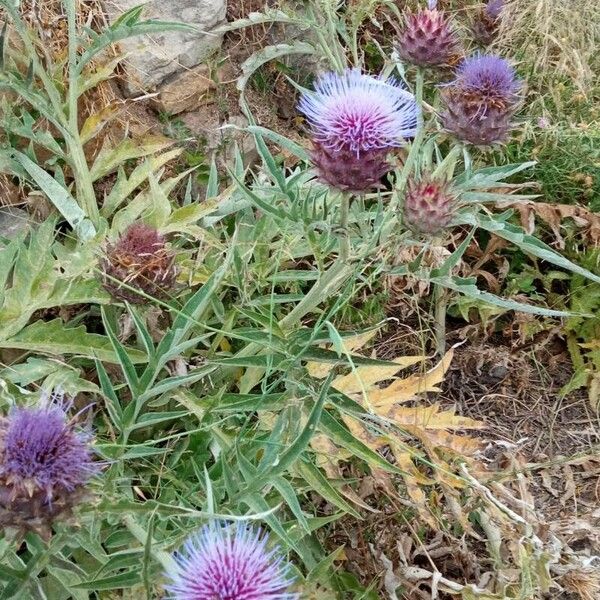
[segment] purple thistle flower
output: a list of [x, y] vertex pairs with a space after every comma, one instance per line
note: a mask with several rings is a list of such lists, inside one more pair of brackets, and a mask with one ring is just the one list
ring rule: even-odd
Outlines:
[[505, 59], [494, 55], [476, 55], [464, 60], [458, 69], [456, 79], [441, 90], [446, 109], [442, 113], [442, 119], [445, 129], [460, 139], [478, 146], [487, 146], [506, 141], [513, 126], [512, 119], [517, 109], [519, 100], [518, 93], [521, 88], [521, 83], [516, 77], [514, 69]]
[[501, 21], [501, 14], [504, 8], [504, 0], [488, 0], [488, 2], [478, 10], [471, 24], [471, 30], [476, 40], [483, 46], [488, 46], [494, 42], [498, 35]]
[[157, 298], [165, 298], [176, 283], [177, 269], [174, 260], [174, 255], [167, 247], [165, 238], [155, 229], [141, 222], [136, 222], [129, 226], [114, 244], [107, 244], [101, 265], [104, 287], [116, 300], [125, 300], [131, 303], [138, 304], [146, 302], [145, 294]]
[[393, 79], [385, 80], [361, 73], [358, 69], [347, 69], [343, 74], [327, 73], [317, 79], [314, 92], [304, 92], [297, 107], [306, 117], [310, 125], [313, 138], [312, 159], [321, 180], [339, 189], [359, 192], [378, 187], [381, 177], [391, 169], [385, 159], [389, 148], [403, 146], [403, 139], [415, 136], [417, 125], [418, 108], [413, 95], [404, 89], [400, 83]]
[[7, 417], [0, 418], [0, 525], [13, 525], [37, 530], [41, 533], [48, 533], [52, 522], [60, 513], [68, 513], [92, 475], [99, 471], [99, 463], [94, 462], [90, 446], [91, 434], [86, 431], [77, 431], [74, 420], [67, 420], [68, 405], [64, 402], [61, 395], [43, 396], [39, 406], [33, 408], [13, 407]]
[[217, 522], [206, 525], [196, 534], [189, 538], [185, 544], [182, 552], [175, 554], [176, 570], [168, 574], [172, 583], [166, 588], [172, 600], [294, 600], [298, 598], [298, 594], [286, 591], [294, 581], [288, 574], [289, 566], [283, 562], [283, 556], [278, 555], [278, 547], [267, 551], [268, 536], [262, 534], [261, 529], [255, 530], [244, 525], [234, 525], [227, 523]]
[[392, 78], [385, 80], [363, 74], [357, 69], [348, 69], [341, 75], [334, 73], [327, 73], [318, 78], [315, 84], [315, 91], [306, 93], [301, 98], [298, 108], [307, 118], [312, 128], [314, 138], [331, 150], [351, 150], [358, 156], [361, 152], [403, 145], [401, 139], [415, 136], [417, 121], [417, 106], [413, 96]]
[[496, 55], [475, 55], [463, 60], [457, 70], [455, 85], [468, 94], [472, 94], [487, 100], [494, 100], [506, 102], [513, 101], [521, 86], [514, 69], [506, 59]]

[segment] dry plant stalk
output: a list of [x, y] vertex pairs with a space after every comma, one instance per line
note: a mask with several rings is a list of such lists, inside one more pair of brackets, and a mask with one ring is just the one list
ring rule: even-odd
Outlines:
[[591, 90], [600, 64], [597, 48], [600, 41], [600, 14], [597, 3], [586, 0], [508, 0], [504, 9], [498, 45], [500, 49], [514, 55], [519, 55], [533, 66], [536, 75], [541, 82], [557, 75], [569, 78], [584, 95]]

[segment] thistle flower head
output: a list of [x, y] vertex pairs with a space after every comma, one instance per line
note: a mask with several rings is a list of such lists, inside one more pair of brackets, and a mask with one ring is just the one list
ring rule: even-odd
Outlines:
[[471, 23], [471, 30], [474, 37], [481, 45], [486, 46], [490, 45], [498, 36], [500, 24], [500, 17], [504, 7], [504, 0], [488, 0], [486, 4], [479, 9]]
[[101, 264], [104, 275], [103, 282], [106, 289], [117, 299], [126, 300], [132, 303], [141, 303], [146, 301], [143, 294], [136, 293], [136, 289], [152, 297], [164, 297], [175, 282], [177, 272], [174, 263], [174, 258], [167, 248], [164, 237], [155, 229], [143, 223], [133, 223], [116, 242], [107, 246], [105, 257]]
[[404, 203], [404, 223], [416, 233], [424, 235], [436, 235], [446, 228], [450, 224], [454, 212], [456, 196], [447, 182], [435, 180], [431, 175], [427, 174], [419, 180], [410, 177], [407, 185]]
[[458, 54], [459, 48], [459, 39], [452, 25], [451, 20], [443, 11], [437, 9], [437, 1], [430, 1], [427, 8], [412, 12], [405, 13], [404, 26], [398, 30], [398, 50], [401, 56], [410, 63], [423, 67], [436, 67], [452, 63]]
[[15, 407], [9, 412], [8, 416], [0, 419], [0, 525], [11, 525], [41, 530], [48, 529], [53, 519], [61, 513], [68, 512], [90, 477], [99, 470], [98, 463], [94, 463], [90, 444], [91, 436], [89, 432], [76, 429], [76, 423], [67, 417], [68, 406], [60, 395], [49, 398], [44, 396], [39, 406], [31, 408]]
[[118, 245], [121, 252], [133, 254], [140, 256], [150, 255], [160, 249], [165, 243], [164, 237], [155, 229], [141, 222], [137, 222], [129, 226], [125, 233], [119, 240]]
[[496, 55], [476, 55], [465, 59], [459, 66], [454, 84], [467, 94], [471, 94], [486, 102], [498, 101], [508, 103], [514, 100], [521, 86], [514, 69], [507, 60]]
[[311, 126], [314, 139], [329, 150], [354, 152], [358, 157], [361, 153], [402, 145], [402, 139], [415, 136], [417, 121], [417, 107], [414, 97], [393, 79], [384, 80], [363, 74], [357, 69], [348, 69], [343, 74], [327, 73], [317, 79], [314, 92], [308, 92], [302, 95], [298, 108], [306, 117]]
[[259, 530], [255, 530], [242, 525], [235, 526], [227, 523], [216, 522], [205, 526], [185, 543], [183, 550], [175, 555], [177, 566], [176, 570], [168, 574], [172, 582], [167, 588], [172, 600], [294, 600], [298, 598], [298, 594], [287, 592], [294, 579], [288, 575], [288, 565], [283, 562], [283, 556], [277, 555], [278, 549], [267, 550], [268, 537]]
[[497, 55], [476, 55], [464, 60], [457, 70], [456, 79], [442, 90], [442, 97], [446, 107], [442, 114], [442, 119], [445, 129], [460, 139], [479, 146], [488, 146], [506, 141], [513, 126], [512, 119], [518, 107], [518, 94], [521, 84], [509, 62]]

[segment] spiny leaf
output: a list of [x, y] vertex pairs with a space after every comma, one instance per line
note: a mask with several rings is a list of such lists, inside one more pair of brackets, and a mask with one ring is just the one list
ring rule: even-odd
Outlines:
[[[0, 347], [36, 351], [44, 354], [55, 355], [69, 354], [93, 359], [97, 358], [105, 362], [118, 363], [118, 359], [113, 350], [109, 339], [101, 335], [88, 333], [83, 325], [73, 328], [65, 327], [60, 318], [49, 321], [37, 321], [28, 326], [15, 335], [7, 339], [0, 339]], [[130, 359], [135, 363], [144, 363], [147, 359], [144, 353], [135, 349], [127, 349]]]

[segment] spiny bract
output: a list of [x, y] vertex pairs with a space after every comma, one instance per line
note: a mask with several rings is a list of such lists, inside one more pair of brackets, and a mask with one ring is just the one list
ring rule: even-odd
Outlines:
[[451, 25], [449, 17], [442, 11], [437, 10], [435, 1], [425, 9], [414, 12], [410, 12], [405, 15], [405, 23], [399, 34], [398, 45], [398, 51], [403, 58], [414, 65], [425, 67], [432, 67], [450, 64], [458, 54], [459, 40]]

